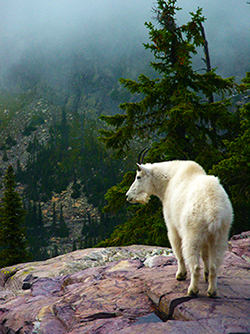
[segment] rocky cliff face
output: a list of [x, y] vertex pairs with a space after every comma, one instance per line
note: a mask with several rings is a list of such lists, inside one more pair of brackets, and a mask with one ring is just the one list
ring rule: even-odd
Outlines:
[[[44, 99], [30, 93], [26, 95], [23, 101], [19, 101], [21, 98], [17, 95], [18, 103], [17, 108], [12, 101], [12, 109], [5, 109], [1, 117], [1, 121], [4, 125], [0, 132], [0, 142], [3, 146], [8, 136], [9, 136], [18, 143], [15, 145], [10, 145], [6, 151], [8, 160], [4, 161], [3, 158], [4, 152], [0, 150], [0, 166], [3, 170], [10, 164], [16, 166], [17, 159], [19, 159], [21, 166], [25, 166], [28, 158], [30, 154], [27, 152], [27, 148], [30, 142], [36, 137], [40, 144], [46, 144], [49, 138], [49, 128], [57, 122], [59, 122], [61, 115], [61, 109]], [[29, 127], [35, 119], [36, 124], [33, 128]], [[27, 132], [25, 134], [25, 127]], [[39, 119], [44, 121], [38, 121]]]
[[79, 250], [42, 262], [21, 264], [1, 270], [0, 307], [0, 333], [14, 333], [67, 334], [94, 333], [105, 334], [120, 333], [124, 334], [143, 333], [185, 333], [189, 334], [196, 333], [250, 333], [250, 232], [231, 238], [229, 244], [231, 251], [227, 252], [218, 280], [219, 294], [218, 299], [210, 299], [206, 297], [207, 282], [200, 282], [200, 294], [195, 298], [186, 295], [189, 280], [181, 282], [175, 281], [176, 261], [170, 249], [147, 246], [136, 246]]

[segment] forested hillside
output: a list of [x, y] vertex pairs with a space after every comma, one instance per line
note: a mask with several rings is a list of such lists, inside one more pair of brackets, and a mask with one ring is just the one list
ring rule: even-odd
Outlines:
[[1, 139], [0, 155], [1, 163], [1, 177], [3, 178], [8, 165], [12, 165], [15, 170], [19, 191], [24, 201], [24, 205], [27, 212], [26, 223], [29, 245], [36, 260], [81, 247], [88, 247], [95, 244], [109, 235], [117, 224], [124, 221], [125, 217], [121, 215], [114, 216], [109, 214], [102, 214], [102, 208], [105, 203], [104, 195], [113, 184], [121, 179], [127, 164], [124, 159], [114, 160], [112, 151], [106, 151], [97, 138], [101, 122], [95, 117], [90, 118], [79, 112], [74, 112], [65, 107], [59, 107], [33, 92], [18, 94], [3, 94], [0, 101], [1, 107], [0, 115]]
[[[35, 259], [42, 259], [78, 248], [89, 247], [96, 244], [110, 235], [116, 225], [125, 222], [126, 218], [124, 209], [119, 214], [103, 213], [102, 208], [106, 205], [105, 195], [108, 189], [122, 178], [123, 173], [129, 169], [136, 158], [137, 151], [132, 152], [125, 158], [115, 159], [113, 150], [106, 150], [99, 140], [99, 130], [106, 125], [97, 117], [101, 114], [114, 114], [118, 111], [120, 103], [134, 98], [121, 86], [118, 80], [122, 75], [136, 77], [142, 71], [149, 72], [148, 55], [141, 57], [139, 50], [137, 54], [117, 59], [108, 63], [103, 63], [99, 60], [87, 61], [80, 57], [73, 68], [71, 61], [65, 65], [65, 59], [58, 63], [57, 67], [64, 66], [64, 71], [58, 79], [58, 68], [47, 67], [43, 75], [27, 63], [21, 63], [10, 69], [5, 76], [5, 89], [1, 91], [0, 104], [0, 170], [2, 179], [9, 164], [13, 165], [16, 175], [16, 180], [27, 211], [26, 222], [29, 244]], [[137, 144], [142, 147], [143, 140]], [[50, 71], [48, 77], [44, 74]]]

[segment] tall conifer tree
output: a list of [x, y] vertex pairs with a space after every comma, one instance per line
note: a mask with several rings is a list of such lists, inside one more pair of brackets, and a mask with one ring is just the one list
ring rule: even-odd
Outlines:
[[8, 266], [27, 261], [29, 258], [27, 250], [24, 226], [24, 220], [26, 212], [24, 210], [21, 198], [19, 194], [15, 189], [16, 185], [15, 181], [15, 177], [13, 167], [10, 165], [7, 170], [6, 174], [4, 178], [5, 188], [3, 197], [0, 206], [0, 267]]
[[50, 229], [50, 233], [51, 237], [58, 236], [58, 231], [57, 220], [57, 216], [55, 202], [53, 202], [52, 209], [53, 209], [52, 216], [52, 223]]
[[[229, 101], [224, 97], [230, 93], [234, 87], [234, 78], [224, 79], [217, 75], [214, 69], [207, 70], [202, 73], [193, 68], [193, 56], [197, 54], [197, 49], [204, 46], [208, 47], [204, 35], [202, 10], [198, 9], [195, 13], [190, 13], [191, 17], [190, 21], [185, 24], [178, 26], [176, 20], [176, 13], [181, 9], [176, 6], [176, 0], [157, 0], [157, 5], [154, 9], [157, 22], [156, 28], [151, 22], [145, 24], [149, 31], [150, 43], [145, 44], [145, 48], [150, 50], [153, 54], [155, 59], [151, 65], [158, 75], [158, 79], [152, 79], [143, 74], [139, 75], [138, 82], [128, 79], [120, 79], [121, 84], [136, 97], [138, 102], [129, 102], [119, 105], [123, 113], [112, 116], [100, 116], [111, 127], [107, 130], [101, 130], [101, 139], [107, 147], [116, 150], [118, 156], [127, 152], [134, 146], [134, 141], [148, 143], [151, 147], [148, 156], [148, 161], [154, 162], [174, 159], [195, 160], [208, 170], [212, 166], [223, 158], [223, 151], [225, 150], [224, 139], [231, 139], [234, 132], [235, 122], [234, 114], [228, 111]], [[158, 201], [154, 198], [146, 207], [136, 206], [133, 210], [132, 219], [123, 226], [119, 227], [106, 245], [134, 243], [149, 243], [162, 244], [166, 243], [166, 233], [161, 214], [161, 209]], [[109, 202], [106, 210], [114, 211], [125, 202], [125, 193], [133, 178], [133, 173], [126, 174], [122, 183], [110, 189], [106, 196]], [[222, 98], [213, 103], [212, 95], [216, 94]]]
[[59, 220], [58, 233], [59, 237], [64, 238], [69, 236], [69, 231], [66, 223], [63, 216], [63, 212], [62, 203], [60, 206], [60, 215]]

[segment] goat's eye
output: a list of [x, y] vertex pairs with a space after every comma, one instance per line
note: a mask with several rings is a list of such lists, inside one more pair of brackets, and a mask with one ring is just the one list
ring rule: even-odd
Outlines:
[[137, 176], [137, 179], [141, 179], [141, 176]]

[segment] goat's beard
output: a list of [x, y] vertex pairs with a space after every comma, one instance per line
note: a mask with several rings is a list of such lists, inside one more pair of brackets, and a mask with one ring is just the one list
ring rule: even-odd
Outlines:
[[141, 194], [136, 198], [136, 202], [137, 202], [141, 204], [147, 204], [149, 200], [149, 196], [150, 197], [147, 193], [143, 193]]

